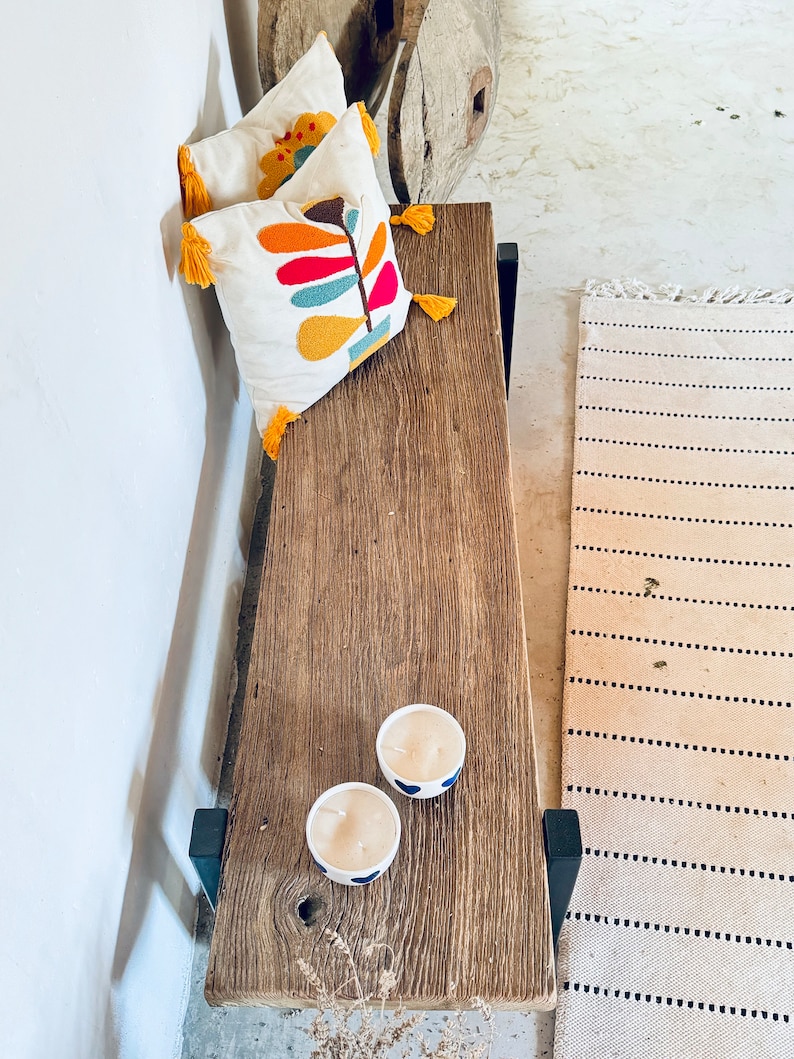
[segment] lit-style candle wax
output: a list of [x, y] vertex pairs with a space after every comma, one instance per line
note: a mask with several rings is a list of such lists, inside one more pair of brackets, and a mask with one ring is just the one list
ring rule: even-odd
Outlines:
[[398, 834], [391, 812], [382, 799], [366, 790], [351, 787], [333, 794], [318, 807], [311, 828], [311, 838], [317, 852], [325, 863], [346, 871], [360, 871], [380, 863], [390, 852]]
[[459, 723], [450, 713], [433, 705], [418, 703], [399, 708], [387, 717], [380, 727], [376, 741], [376, 751], [381, 770], [391, 786], [412, 798], [424, 799], [438, 796], [448, 790], [456, 781], [461, 771], [466, 753], [466, 737]]
[[445, 714], [433, 711], [417, 710], [398, 716], [388, 728], [381, 746], [382, 753], [386, 762], [396, 774], [406, 779], [419, 781], [442, 780], [453, 772], [459, 763], [463, 752], [462, 739]]

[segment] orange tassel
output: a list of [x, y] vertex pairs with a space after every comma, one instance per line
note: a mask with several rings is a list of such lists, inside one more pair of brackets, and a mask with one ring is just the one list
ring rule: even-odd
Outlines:
[[411, 299], [418, 304], [433, 320], [438, 321], [448, 316], [453, 310], [457, 304], [457, 298], [445, 297], [433, 294], [414, 294]]
[[182, 232], [181, 257], [178, 269], [188, 283], [198, 284], [204, 289], [217, 281], [209, 266], [208, 258], [212, 250], [210, 243], [200, 235], [192, 224], [185, 222], [182, 226]]
[[368, 113], [363, 102], [358, 102], [357, 104], [361, 117], [363, 129], [372, 154], [376, 157], [380, 151], [381, 141], [375, 125], [372, 119]]
[[302, 418], [299, 413], [292, 412], [282, 405], [273, 416], [263, 434], [263, 448], [266, 453], [273, 461], [277, 460], [282, 439], [288, 424]]
[[183, 208], [184, 215], [188, 220], [212, 210], [212, 202], [203, 179], [194, 167], [189, 149], [186, 145], [181, 145], [178, 149], [178, 165], [182, 190]]
[[393, 226], [405, 225], [421, 235], [426, 235], [434, 228], [435, 218], [432, 206], [428, 204], [409, 205], [400, 215], [391, 217], [390, 222]]

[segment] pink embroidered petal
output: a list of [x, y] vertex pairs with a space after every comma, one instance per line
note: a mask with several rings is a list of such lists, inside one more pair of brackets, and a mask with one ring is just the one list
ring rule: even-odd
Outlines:
[[297, 285], [322, 279], [355, 266], [353, 256], [342, 257], [300, 257], [287, 262], [277, 270], [276, 274], [279, 281], [284, 285]]
[[398, 277], [393, 262], [387, 261], [379, 273], [368, 299], [368, 307], [370, 311], [389, 305], [394, 301], [398, 288]]

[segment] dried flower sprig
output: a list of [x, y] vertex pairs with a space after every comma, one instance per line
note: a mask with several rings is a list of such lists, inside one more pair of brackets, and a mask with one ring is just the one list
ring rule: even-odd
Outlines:
[[[303, 958], [298, 961], [300, 969], [316, 992], [318, 1013], [306, 1031], [315, 1044], [311, 1059], [387, 1059], [396, 1054], [406, 1059], [418, 1045], [420, 1059], [488, 1059], [496, 1033], [492, 1010], [480, 997], [472, 999], [487, 1028], [485, 1038], [469, 1032], [464, 1012], [460, 1011], [447, 1021], [434, 1047], [418, 1029], [426, 1017], [424, 1012], [408, 1013], [400, 1001], [395, 1011], [385, 1012], [385, 1005], [397, 985], [393, 950], [386, 943], [373, 943], [364, 950], [365, 959], [383, 950], [389, 964], [379, 973], [375, 993], [365, 993], [353, 955], [346, 941], [335, 931], [325, 930], [325, 934], [334, 950], [342, 954], [349, 970], [349, 977], [335, 990], [329, 989], [315, 970]], [[338, 992], [351, 982], [355, 985], [355, 999], [341, 1003]], [[378, 1014], [372, 1006], [373, 998], [380, 1001]]]

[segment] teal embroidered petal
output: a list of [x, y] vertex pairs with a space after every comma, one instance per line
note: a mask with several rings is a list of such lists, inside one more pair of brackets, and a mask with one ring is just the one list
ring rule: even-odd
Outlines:
[[295, 170], [296, 171], [304, 164], [315, 149], [315, 146], [308, 144], [300, 148], [294, 153], [293, 158]]
[[372, 332], [367, 333], [364, 337], [349, 347], [349, 358], [352, 363], [364, 355], [368, 349], [389, 333], [390, 323], [390, 317], [388, 314], [381, 322], [374, 327]]
[[357, 285], [358, 279], [357, 274], [353, 273], [329, 282], [305, 288], [294, 293], [290, 299], [293, 305], [299, 308], [311, 308], [327, 304], [345, 293]]

